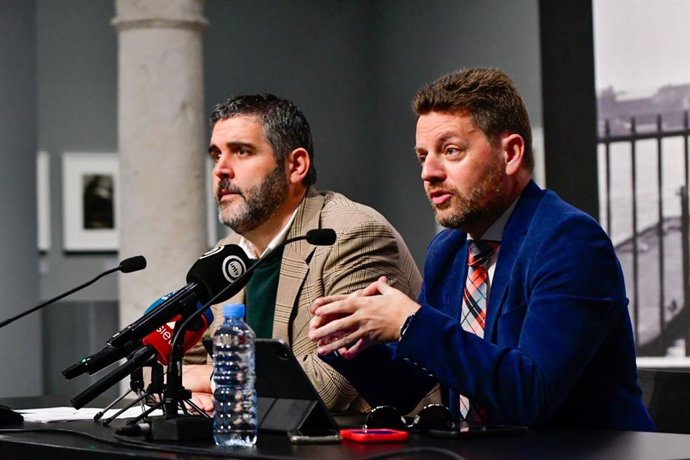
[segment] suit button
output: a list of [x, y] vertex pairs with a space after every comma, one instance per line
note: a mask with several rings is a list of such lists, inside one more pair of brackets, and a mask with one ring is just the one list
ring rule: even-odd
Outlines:
[[410, 361], [411, 360], [407, 357], [404, 357], [403, 360], [404, 362], [409, 363]]

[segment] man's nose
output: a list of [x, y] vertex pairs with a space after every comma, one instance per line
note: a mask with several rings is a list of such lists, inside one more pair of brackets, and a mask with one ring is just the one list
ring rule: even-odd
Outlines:
[[421, 177], [424, 181], [429, 182], [437, 182], [445, 178], [445, 171], [443, 167], [442, 160], [436, 155], [432, 155], [430, 154], [425, 157], [424, 162], [422, 166]]
[[219, 178], [232, 177], [233, 173], [232, 165], [229, 159], [229, 155], [220, 154], [214, 165], [212, 173]]

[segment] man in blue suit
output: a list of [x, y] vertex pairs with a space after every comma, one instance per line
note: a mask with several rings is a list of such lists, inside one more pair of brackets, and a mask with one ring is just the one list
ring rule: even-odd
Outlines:
[[[318, 342], [320, 355], [352, 382], [372, 405], [393, 404], [403, 410], [410, 410], [437, 380], [444, 389], [444, 401], [456, 417], [493, 424], [516, 424], [537, 427], [572, 427], [653, 431], [654, 425], [643, 405], [637, 379], [634, 344], [622, 272], [610, 239], [594, 219], [560, 199], [555, 193], [540, 189], [532, 180], [533, 160], [530, 124], [526, 109], [511, 79], [498, 69], [472, 69], [449, 74], [417, 92], [413, 104], [417, 118], [415, 151], [420, 162], [424, 186], [439, 223], [446, 228], [430, 244], [425, 261], [424, 285], [416, 303], [381, 279], [356, 294], [321, 298], [313, 303], [310, 338]], [[492, 247], [488, 254], [468, 256], [473, 247]]]

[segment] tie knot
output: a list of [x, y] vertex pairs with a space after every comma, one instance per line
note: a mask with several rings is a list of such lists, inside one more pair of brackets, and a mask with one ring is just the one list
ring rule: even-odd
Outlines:
[[472, 266], [480, 264], [486, 264], [499, 246], [500, 242], [487, 240], [469, 240], [469, 250], [468, 265]]

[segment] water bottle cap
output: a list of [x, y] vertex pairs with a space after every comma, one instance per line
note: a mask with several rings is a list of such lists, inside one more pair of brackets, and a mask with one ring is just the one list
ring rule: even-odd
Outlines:
[[227, 318], [244, 318], [245, 312], [245, 304], [226, 304], [223, 308], [224, 316]]

